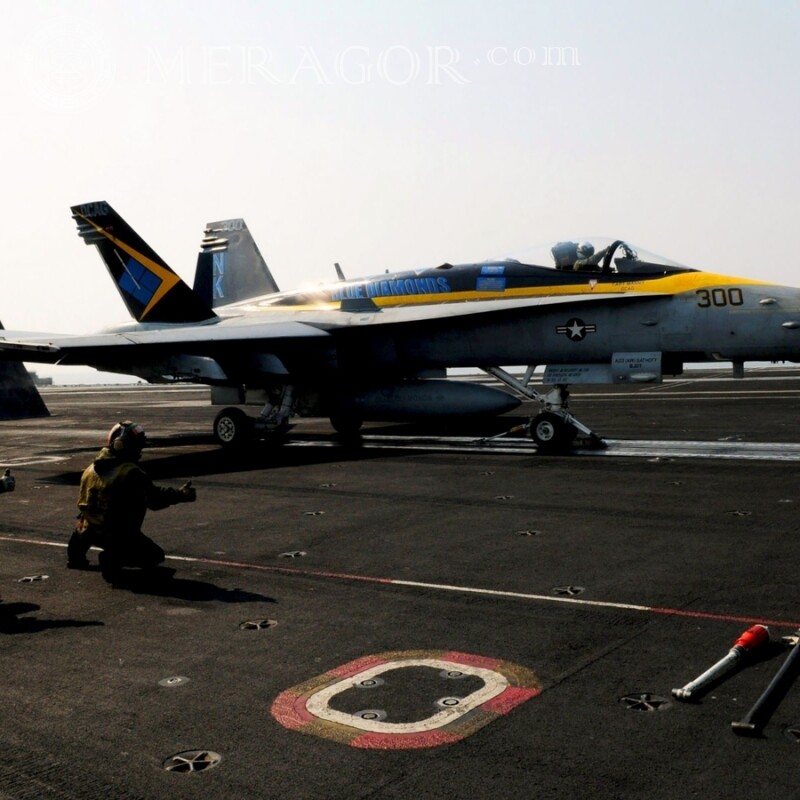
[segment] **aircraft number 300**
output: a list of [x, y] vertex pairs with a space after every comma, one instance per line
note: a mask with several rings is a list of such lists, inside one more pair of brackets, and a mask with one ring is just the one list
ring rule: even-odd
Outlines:
[[740, 306], [744, 304], [742, 289], [735, 287], [731, 288], [727, 288], [701, 289], [696, 292], [698, 299], [698, 307], [705, 308], [711, 307]]

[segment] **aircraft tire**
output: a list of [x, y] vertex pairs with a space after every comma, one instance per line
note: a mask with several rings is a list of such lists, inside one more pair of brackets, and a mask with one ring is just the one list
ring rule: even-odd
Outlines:
[[530, 435], [540, 452], [552, 453], [565, 450], [574, 438], [576, 430], [557, 415], [550, 412], [544, 412], [534, 417], [531, 423]]
[[240, 448], [252, 442], [253, 438], [253, 421], [244, 411], [235, 407], [228, 407], [219, 412], [214, 421], [213, 432], [216, 442], [225, 448], [231, 449]]
[[343, 436], [352, 436], [358, 434], [363, 424], [363, 420], [357, 416], [352, 414], [340, 413], [333, 413], [330, 418], [331, 424], [335, 431]]

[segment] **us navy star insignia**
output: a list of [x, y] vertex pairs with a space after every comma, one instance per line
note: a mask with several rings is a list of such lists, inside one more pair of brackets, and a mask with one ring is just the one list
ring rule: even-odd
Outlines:
[[582, 341], [588, 333], [596, 332], [596, 325], [591, 323], [587, 324], [578, 318], [572, 318], [564, 325], [560, 325], [556, 327], [557, 334], [565, 334], [572, 341]]

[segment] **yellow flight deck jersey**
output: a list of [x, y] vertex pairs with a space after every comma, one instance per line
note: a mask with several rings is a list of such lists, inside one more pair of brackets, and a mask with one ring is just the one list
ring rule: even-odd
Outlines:
[[91, 465], [82, 474], [78, 501], [80, 530], [85, 530], [89, 527], [100, 528], [111, 534], [139, 534], [147, 510], [159, 510], [179, 502], [183, 499], [180, 491], [172, 488], [155, 486], [145, 471], [136, 462], [121, 459], [109, 448], [105, 447], [99, 453]]

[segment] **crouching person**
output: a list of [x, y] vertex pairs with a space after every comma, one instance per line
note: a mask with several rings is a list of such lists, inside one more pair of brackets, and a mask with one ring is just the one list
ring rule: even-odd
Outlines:
[[146, 440], [145, 432], [141, 425], [128, 421], [117, 424], [111, 429], [106, 444], [82, 474], [78, 502], [79, 513], [76, 526], [68, 545], [68, 567], [76, 569], [88, 568], [87, 551], [93, 546], [101, 548], [99, 563], [104, 576], [108, 577], [123, 567], [153, 568], [164, 562], [165, 552], [140, 530], [147, 510], [159, 510], [177, 503], [195, 501], [196, 493], [189, 482], [179, 489], [156, 486], [138, 463]]

